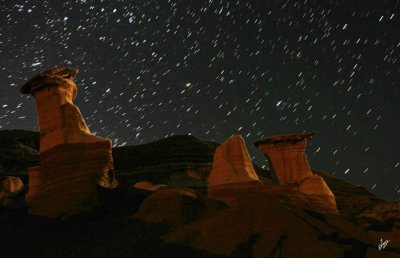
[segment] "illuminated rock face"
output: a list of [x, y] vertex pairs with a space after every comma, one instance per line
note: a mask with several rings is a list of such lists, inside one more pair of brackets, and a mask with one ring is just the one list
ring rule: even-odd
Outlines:
[[23, 183], [20, 178], [11, 176], [9, 176], [1, 180], [0, 181], [0, 202], [1, 200], [1, 199], [9, 197], [16, 194], [22, 190], [23, 188]]
[[114, 188], [118, 185], [114, 174], [111, 141], [91, 134], [78, 108], [72, 103], [77, 93], [77, 86], [73, 81], [78, 71], [77, 69], [67, 68], [55, 68], [43, 72], [35, 76], [21, 88], [21, 93], [29, 93], [35, 96], [39, 118], [40, 128], [40, 153], [41, 167], [34, 167], [29, 170], [29, 190], [26, 197], [26, 202], [29, 207], [29, 213], [50, 217], [69, 216], [93, 208], [97, 203], [97, 185], [107, 188]]
[[337, 209], [335, 196], [326, 183], [322, 177], [317, 175], [311, 174], [313, 175], [307, 175], [303, 180], [298, 186], [298, 190], [303, 193], [309, 196], [315, 204], [322, 211], [329, 213], [338, 213]]
[[259, 182], [259, 180], [247, 151], [243, 138], [239, 134], [231, 137], [215, 149], [214, 158], [212, 169], [208, 179], [208, 193], [213, 195], [222, 188], [228, 187], [234, 183], [255, 182]]
[[259, 148], [262, 153], [267, 157], [270, 167], [280, 185], [291, 185], [296, 187], [301, 192], [309, 196], [317, 203], [321, 210], [323, 210], [329, 213], [338, 213], [336, 206], [335, 196], [325, 182], [323, 178], [312, 173], [305, 153], [305, 149], [308, 139], [315, 135], [315, 133], [308, 133], [304, 134], [299, 134], [279, 136], [270, 137], [256, 142], [255, 146]]
[[309, 166], [305, 152], [305, 148], [307, 143], [307, 139], [313, 136], [315, 133], [310, 133], [306, 134], [302, 134], [279, 136], [270, 137], [256, 142], [255, 144], [259, 149], [267, 158], [269, 162], [270, 168], [275, 174], [279, 184], [294, 184], [298, 183], [308, 175], [312, 174], [311, 170]]

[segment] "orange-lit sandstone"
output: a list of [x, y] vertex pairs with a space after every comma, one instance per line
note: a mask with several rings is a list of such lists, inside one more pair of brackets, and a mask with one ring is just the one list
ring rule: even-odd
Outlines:
[[315, 133], [306, 133], [304, 134], [299, 134], [276, 136], [268, 138], [255, 142], [255, 146], [259, 148], [262, 153], [267, 157], [270, 167], [280, 185], [291, 185], [297, 187], [298, 190], [303, 193], [310, 196], [316, 203], [320, 210], [330, 213], [337, 213], [335, 196], [329, 188], [322, 177], [313, 174], [308, 163], [305, 149], [308, 139], [315, 135]]
[[254, 181], [258, 181], [258, 177], [254, 169], [243, 139], [241, 135], [235, 135], [228, 139], [215, 150], [214, 157], [213, 166], [210, 174], [208, 178], [208, 183], [209, 187], [212, 187], [225, 184], [243, 182]]
[[166, 185], [158, 184], [156, 185], [151, 182], [147, 181], [141, 181], [139, 182], [134, 184], [134, 188], [142, 190], [151, 191], [156, 191], [158, 190], [166, 187]]
[[312, 175], [305, 152], [305, 148], [307, 143], [307, 139], [311, 138], [316, 133], [308, 133], [306, 134], [286, 135], [267, 138], [256, 142], [255, 144], [267, 158], [269, 162], [270, 168], [275, 174], [280, 185], [281, 184], [287, 184], [298, 183], [308, 175]]
[[250, 186], [256, 188], [262, 185], [257, 176], [250, 158], [244, 141], [241, 135], [234, 135], [228, 139], [222, 144], [215, 149], [214, 158], [212, 169], [208, 179], [208, 194], [211, 198], [222, 199], [228, 202], [233, 198], [235, 192], [240, 191], [243, 187], [246, 188]]
[[302, 180], [298, 186], [298, 190], [303, 193], [311, 197], [316, 203], [320, 208], [322, 212], [334, 213], [338, 213], [336, 206], [336, 200], [334, 195], [331, 190], [325, 182], [323, 178], [320, 176], [312, 174], [313, 175], [308, 175]]
[[41, 166], [29, 168], [29, 189], [26, 200], [30, 213], [52, 218], [69, 216], [93, 208], [97, 203], [97, 185], [107, 188], [114, 188], [118, 185], [114, 174], [111, 147], [111, 141], [91, 134], [78, 108], [72, 103], [77, 93], [77, 85], [73, 82], [79, 70], [70, 68], [55, 68], [43, 72], [35, 76], [20, 89], [22, 93], [35, 95], [39, 118], [40, 130], [40, 154]]
[[20, 178], [12, 176], [8, 176], [1, 180], [0, 181], [0, 200], [4, 198], [6, 198], [16, 194], [22, 190], [23, 188], [23, 183]]

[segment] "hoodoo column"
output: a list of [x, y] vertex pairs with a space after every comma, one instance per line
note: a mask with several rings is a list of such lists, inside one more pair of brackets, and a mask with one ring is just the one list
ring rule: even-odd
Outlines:
[[35, 76], [20, 89], [23, 94], [31, 94], [35, 97], [38, 111], [40, 128], [40, 156], [41, 166], [29, 169], [29, 188], [26, 198], [30, 213], [50, 217], [56, 217], [69, 216], [92, 208], [97, 205], [97, 185], [107, 188], [115, 188], [117, 184], [114, 173], [111, 141], [91, 134], [77, 106], [72, 103], [77, 93], [77, 87], [74, 82], [78, 69], [62, 67], [47, 70]]
[[297, 134], [271, 137], [255, 142], [255, 146], [266, 156], [269, 162], [270, 169], [275, 173], [279, 184], [293, 184], [298, 183], [308, 175], [312, 175], [305, 152], [305, 149], [308, 139], [315, 135], [315, 133], [307, 133], [305, 134]]
[[309, 196], [313, 201], [315, 206], [320, 211], [337, 214], [336, 201], [334, 195], [322, 177], [313, 174], [308, 163], [305, 151], [307, 140], [317, 133], [306, 133], [304, 134], [295, 134], [291, 135], [275, 136], [255, 142], [255, 146], [268, 158], [270, 168], [275, 175], [280, 185], [290, 185], [297, 188], [299, 192], [301, 192]]

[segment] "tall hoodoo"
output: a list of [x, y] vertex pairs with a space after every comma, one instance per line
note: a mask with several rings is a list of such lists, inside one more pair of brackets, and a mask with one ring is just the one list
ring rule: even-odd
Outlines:
[[255, 142], [255, 146], [265, 155], [269, 162], [270, 168], [275, 174], [280, 185], [281, 184], [294, 184], [299, 182], [307, 176], [312, 174], [305, 152], [305, 149], [308, 139], [315, 135], [315, 133], [306, 133], [304, 134], [298, 134], [278, 136], [274, 136]]
[[83, 118], [78, 107], [72, 103], [77, 93], [77, 87], [74, 82], [78, 69], [61, 67], [47, 70], [35, 76], [20, 89], [23, 94], [32, 94], [36, 99], [40, 128], [40, 156], [41, 166], [29, 168], [29, 189], [26, 200], [30, 213], [53, 218], [72, 215], [93, 208], [97, 203], [97, 185], [111, 189], [117, 187], [113, 166], [112, 151], [112, 145], [110, 140], [92, 135]]
[[296, 187], [301, 192], [309, 196], [313, 199], [317, 206], [330, 213], [337, 213], [335, 196], [334, 195], [322, 177], [313, 174], [308, 163], [305, 151], [307, 140], [317, 133], [311, 133], [276, 136], [271, 137], [255, 142], [255, 146], [267, 157], [270, 167], [270, 168], [275, 175], [280, 185], [291, 185]]

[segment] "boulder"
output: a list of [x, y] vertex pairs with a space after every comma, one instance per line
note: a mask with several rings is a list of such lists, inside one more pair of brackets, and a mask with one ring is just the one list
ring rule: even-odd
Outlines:
[[140, 207], [138, 212], [134, 216], [134, 218], [140, 219], [149, 223], [159, 223], [172, 226], [181, 225], [195, 220], [202, 212], [205, 206], [204, 201], [199, 194], [192, 190], [187, 188], [170, 188], [155, 192], [144, 200]]
[[20, 197], [22, 196], [18, 194], [24, 189], [24, 185], [20, 178], [12, 176], [8, 176], [0, 180], [0, 207], [4, 207], [10, 209], [19, 209], [23, 207], [23, 202]]
[[17, 194], [18, 193], [23, 190], [23, 187], [24, 185], [21, 179], [17, 177], [12, 176], [8, 176], [6, 177], [0, 181], [0, 199], [7, 198]]

